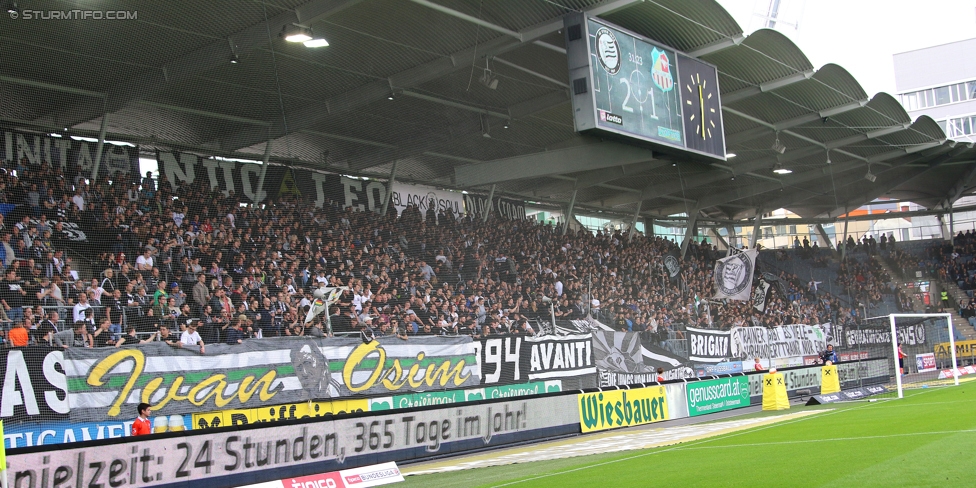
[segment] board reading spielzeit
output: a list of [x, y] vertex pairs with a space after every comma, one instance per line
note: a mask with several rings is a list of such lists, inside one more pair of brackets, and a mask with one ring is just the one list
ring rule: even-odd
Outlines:
[[574, 121], [579, 132], [593, 130], [626, 136], [724, 160], [725, 152], [717, 76], [717, 70], [708, 64], [594, 18], [577, 15], [566, 19], [567, 52], [573, 89]]

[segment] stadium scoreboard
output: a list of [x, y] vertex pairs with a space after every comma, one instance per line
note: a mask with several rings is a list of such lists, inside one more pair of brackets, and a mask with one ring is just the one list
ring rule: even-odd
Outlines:
[[607, 134], [650, 143], [660, 148], [676, 149], [725, 161], [725, 146], [717, 68], [709, 64], [597, 18], [575, 14], [565, 17], [565, 31], [575, 126], [578, 132]]

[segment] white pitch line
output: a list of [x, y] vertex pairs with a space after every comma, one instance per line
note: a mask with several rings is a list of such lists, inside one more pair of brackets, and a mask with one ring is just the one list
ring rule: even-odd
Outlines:
[[976, 433], [976, 429], [966, 429], [962, 430], [938, 431], [881, 435], [831, 438], [823, 439], [814, 439], [757, 443], [750, 443], [729, 445], [715, 446], [676, 447], [676, 450], [694, 450], [717, 449], [749, 447], [798, 444], [827, 442], [850, 441], [904, 437], [931, 435], [941, 435], [963, 433]]

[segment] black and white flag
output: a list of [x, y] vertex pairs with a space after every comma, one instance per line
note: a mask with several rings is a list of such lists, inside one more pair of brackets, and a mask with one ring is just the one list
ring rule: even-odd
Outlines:
[[771, 286], [764, 278], [760, 278], [758, 284], [753, 291], [752, 299], [754, 308], [761, 313], [764, 313], [766, 308], [769, 297]]
[[757, 254], [757, 250], [748, 250], [716, 261], [713, 275], [716, 291], [714, 299], [727, 299], [743, 301], [748, 301], [751, 297], [753, 276]]

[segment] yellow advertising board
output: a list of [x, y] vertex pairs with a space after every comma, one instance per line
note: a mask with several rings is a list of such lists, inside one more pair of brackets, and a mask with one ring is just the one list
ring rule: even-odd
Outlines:
[[364, 399], [351, 399], [347, 400], [321, 401], [277, 405], [251, 409], [236, 409], [193, 414], [193, 429], [212, 428], [235, 425], [245, 425], [260, 422], [271, 422], [284, 420], [319, 417], [328, 414], [362, 412], [370, 410], [368, 400]]
[[641, 425], [668, 419], [668, 409], [665, 388], [661, 386], [628, 390], [617, 390], [582, 394], [578, 395], [581, 428], [583, 433], [621, 427]]
[[[966, 341], [956, 341], [955, 344], [956, 354], [957, 358], [976, 356], [976, 340], [968, 340]], [[951, 348], [949, 341], [935, 344], [934, 352], [937, 359], [947, 359], [951, 358], [950, 346]]]

